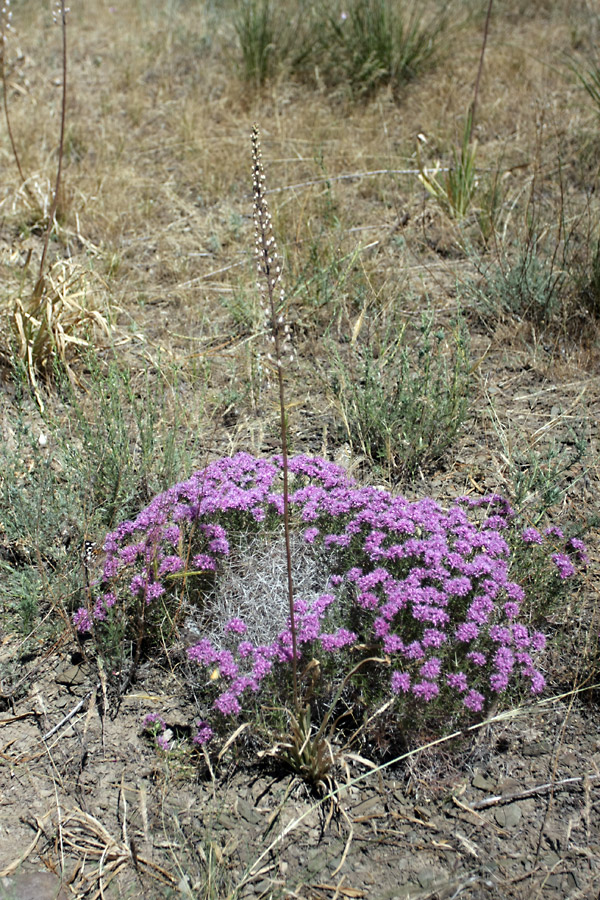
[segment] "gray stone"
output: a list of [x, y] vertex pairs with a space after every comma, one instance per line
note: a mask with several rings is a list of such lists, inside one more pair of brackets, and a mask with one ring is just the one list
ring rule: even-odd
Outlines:
[[477, 773], [473, 779], [472, 784], [477, 790], [491, 791], [495, 791], [495, 783], [481, 773]]
[[429, 889], [435, 886], [435, 884], [443, 878], [440, 872], [438, 872], [430, 868], [420, 870], [416, 877], [419, 884], [423, 889]]
[[71, 687], [83, 684], [86, 680], [85, 673], [81, 666], [67, 665], [62, 668], [58, 671], [55, 679], [58, 684], [64, 685]]
[[325, 870], [327, 866], [327, 856], [325, 852], [322, 851], [318, 851], [310, 855], [305, 869], [312, 874], [316, 874]]
[[497, 824], [502, 827], [513, 827], [518, 824], [522, 816], [522, 812], [518, 804], [519, 803], [512, 803], [496, 809], [494, 815]]
[[364, 800], [355, 807], [352, 811], [353, 816], [358, 817], [366, 816], [376, 810], [381, 810], [383, 806], [381, 798], [377, 795], [376, 795]]
[[68, 896], [57, 877], [48, 872], [32, 872], [26, 873], [18, 872], [11, 876], [0, 879], [0, 900], [68, 900]]
[[239, 799], [236, 805], [239, 816], [249, 823], [255, 825], [257, 825], [266, 820], [262, 815], [245, 800]]
[[551, 752], [551, 745], [546, 741], [538, 741], [523, 745], [522, 752], [524, 757], [531, 757], [529, 758], [545, 755]]
[[407, 884], [387, 889], [377, 894], [373, 895], [373, 900], [411, 900], [422, 893], [421, 889], [418, 884], [409, 882]]

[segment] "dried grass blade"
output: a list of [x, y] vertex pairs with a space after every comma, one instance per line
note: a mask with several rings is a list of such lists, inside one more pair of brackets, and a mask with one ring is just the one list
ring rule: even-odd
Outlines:
[[16, 871], [21, 864], [25, 861], [35, 848], [38, 842], [40, 837], [43, 833], [43, 829], [38, 822], [38, 829], [34, 838], [19, 858], [0, 871], [0, 877], [3, 878], [8, 877]]

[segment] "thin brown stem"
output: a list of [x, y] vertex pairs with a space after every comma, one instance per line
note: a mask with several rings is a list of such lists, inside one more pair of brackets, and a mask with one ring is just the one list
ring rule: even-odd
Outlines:
[[490, 23], [493, 0], [489, 0], [484, 28], [484, 32], [479, 62], [478, 70], [474, 87], [473, 98], [469, 113], [470, 120], [468, 127], [468, 133], [467, 144], [470, 143], [474, 126], [476, 109], [483, 66], [485, 52]]
[[294, 613], [294, 594], [292, 572], [288, 488], [288, 462], [287, 429], [285, 406], [284, 384], [282, 366], [278, 365], [279, 394], [282, 455], [283, 489], [284, 527], [287, 574], [288, 597], [292, 643], [293, 663], [292, 661], [294, 708], [298, 711], [297, 666], [297, 640]]
[[21, 181], [31, 199], [33, 198], [25, 176], [22, 167], [13, 134], [8, 105], [7, 92], [7, 85], [5, 59], [6, 45], [7, 42], [6, 31], [3, 23], [2, 31], [0, 37], [2, 44], [0, 51], [0, 79], [2, 84], [3, 98], [3, 106], [5, 121], [14, 159], [18, 170]]
[[60, 14], [62, 38], [62, 72], [63, 76], [61, 108], [61, 116], [57, 171], [53, 199], [47, 222], [37, 280], [33, 294], [34, 303], [39, 310], [44, 287], [44, 272], [48, 248], [58, 204], [59, 194], [61, 183], [63, 159], [64, 155], [64, 144], [66, 117], [67, 85], [67, 36], [65, 0], [60, 0]]

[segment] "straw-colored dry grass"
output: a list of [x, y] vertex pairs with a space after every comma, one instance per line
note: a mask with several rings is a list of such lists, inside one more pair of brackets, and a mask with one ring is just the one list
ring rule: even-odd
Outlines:
[[[425, 135], [424, 165], [449, 164], [452, 146], [460, 144], [480, 49], [483, 16], [478, 15], [450, 30], [441, 65], [404, 89], [400, 100], [384, 89], [363, 105], [282, 77], [258, 95], [236, 77], [236, 51], [229, 3], [218, 10], [189, 2], [159, 8], [143, 2], [116, 8], [90, 1], [81, 17], [74, 9], [69, 23], [70, 79], [64, 196], [60, 207], [63, 244], [70, 253], [87, 252], [77, 235], [100, 250], [94, 264], [109, 280], [110, 296], [132, 314], [152, 340], [185, 355], [192, 337], [217, 336], [231, 327], [221, 309], [239, 283], [249, 290], [249, 229], [248, 136], [254, 119], [261, 125], [278, 233], [288, 253], [291, 272], [301, 270], [314, 244], [344, 253], [377, 241], [381, 243], [360, 254], [378, 303], [397, 297], [401, 273], [416, 268], [417, 285], [422, 276], [418, 256], [431, 237], [453, 246], [456, 237], [413, 175], [372, 176], [376, 170], [415, 170], [417, 135]], [[585, 6], [555, 7], [520, 16], [514, 4], [499, 4], [493, 16], [476, 119], [477, 166], [482, 178], [500, 168], [504, 200], [498, 223], [501, 238], [524, 240], [524, 213], [535, 181], [540, 231], [557, 229], [558, 165], [564, 167], [564, 214], [569, 224], [589, 206], [582, 154], [598, 120], [565, 63], [587, 31]], [[8, 48], [11, 117], [24, 169], [36, 194], [47, 195], [54, 173], [60, 79], [57, 29], [52, 30], [44, 11], [21, 9], [14, 15], [17, 31]], [[9, 245], [24, 252], [32, 243], [27, 233], [32, 211], [19, 186], [5, 148], [4, 221], [14, 236]], [[406, 248], [385, 241], [397, 222], [407, 214]], [[350, 173], [365, 173], [355, 180], [335, 180]], [[309, 181], [320, 183], [296, 188], [290, 186]]]

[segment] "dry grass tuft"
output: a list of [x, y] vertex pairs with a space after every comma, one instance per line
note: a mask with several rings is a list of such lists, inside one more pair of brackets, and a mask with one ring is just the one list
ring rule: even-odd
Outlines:
[[74, 349], [87, 349], [99, 346], [98, 334], [109, 342], [112, 336], [112, 328], [107, 317], [91, 304], [88, 286], [89, 275], [80, 264], [71, 260], [59, 260], [52, 267], [45, 277], [44, 293], [40, 301], [36, 303], [34, 298], [24, 303], [19, 296], [15, 299], [12, 317], [16, 340], [16, 354], [25, 367], [32, 386], [38, 391], [38, 377], [51, 378], [55, 365], [62, 364], [70, 377], [75, 378], [70, 362]]
[[121, 842], [115, 840], [98, 819], [82, 810], [77, 809], [66, 813], [60, 824], [60, 838], [64, 847], [75, 853], [80, 862], [79, 870], [74, 877], [74, 889], [80, 894], [95, 900], [104, 896], [104, 892], [113, 879], [126, 869], [131, 868], [140, 879], [145, 874], [164, 885], [174, 886], [178, 882], [167, 870], [138, 854], [133, 840], [128, 838], [125, 823]]

